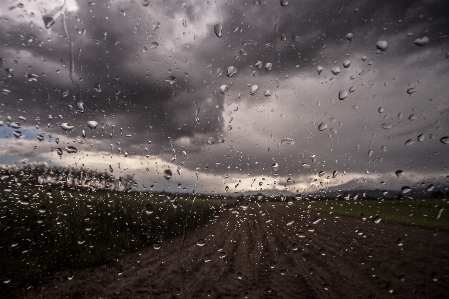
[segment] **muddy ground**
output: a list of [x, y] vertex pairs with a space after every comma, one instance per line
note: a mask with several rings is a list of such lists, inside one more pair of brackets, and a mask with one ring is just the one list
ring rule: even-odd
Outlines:
[[59, 272], [28, 294], [25, 298], [449, 298], [449, 233], [415, 228], [381, 222], [377, 224], [369, 218], [365, 220], [306, 211], [288, 207], [251, 203], [246, 210], [241, 207], [221, 213], [207, 225], [161, 243], [159, 249], [151, 247], [129, 255], [113, 264], [96, 268]]

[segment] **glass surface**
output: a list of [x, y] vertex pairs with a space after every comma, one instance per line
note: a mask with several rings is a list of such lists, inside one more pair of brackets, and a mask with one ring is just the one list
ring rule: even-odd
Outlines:
[[74, 1], [27, 1], [0, 1], [0, 256], [0, 290], [9, 298], [340, 298], [449, 298], [449, 117], [449, 3], [445, 1], [291, 1], [284, 0], [228, 1]]

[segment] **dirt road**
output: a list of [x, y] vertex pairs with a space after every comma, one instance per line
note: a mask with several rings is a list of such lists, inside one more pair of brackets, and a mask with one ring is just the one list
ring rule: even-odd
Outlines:
[[370, 219], [363, 220], [301, 210], [294, 208], [252, 203], [245, 210], [241, 207], [222, 213], [208, 224], [186, 234], [169, 240], [162, 243], [159, 249], [149, 248], [127, 256], [113, 265], [90, 269], [62, 272], [55, 275], [62, 279], [54, 279], [35, 289], [27, 298], [449, 298], [449, 234], [445, 233], [390, 224], [381, 222], [377, 224]]

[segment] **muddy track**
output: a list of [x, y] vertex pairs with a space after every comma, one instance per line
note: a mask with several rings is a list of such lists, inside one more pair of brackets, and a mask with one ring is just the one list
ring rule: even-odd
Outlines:
[[54, 277], [65, 277], [73, 275], [73, 279], [53, 279], [29, 293], [26, 298], [259, 298], [449, 298], [449, 234], [445, 233], [384, 223], [376, 224], [369, 220], [356, 219], [266, 204], [251, 203], [246, 210], [241, 207], [222, 213], [206, 225], [188, 232], [181, 250], [182, 236], [165, 241], [158, 250], [150, 248], [131, 254], [114, 264], [97, 268], [58, 273]]

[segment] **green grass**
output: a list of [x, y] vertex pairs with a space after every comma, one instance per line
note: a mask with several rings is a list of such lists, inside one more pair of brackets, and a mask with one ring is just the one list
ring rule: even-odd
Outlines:
[[[441, 200], [430, 199], [428, 200], [360, 200], [356, 201], [334, 200], [323, 200], [309, 201], [303, 200], [294, 202], [293, 206], [298, 208], [353, 217], [366, 217], [367, 219], [379, 216], [382, 221], [430, 229], [436, 229], [444, 231], [449, 231], [449, 202]], [[444, 208], [439, 218], [438, 217], [442, 208]]]
[[0, 192], [0, 284], [4, 295], [8, 293], [8, 297], [18, 296], [27, 287], [38, 284], [45, 277], [60, 269], [82, 268], [106, 264], [126, 254], [161, 241], [171, 236], [182, 234], [184, 230], [195, 228], [211, 219], [221, 209], [235, 205], [237, 201], [228, 201], [197, 199], [193, 201], [193, 197], [178, 196], [174, 202], [172, 196], [145, 193], [103, 192], [78, 192], [19, 186], [20, 188]]

